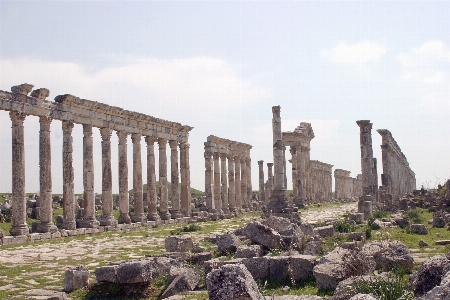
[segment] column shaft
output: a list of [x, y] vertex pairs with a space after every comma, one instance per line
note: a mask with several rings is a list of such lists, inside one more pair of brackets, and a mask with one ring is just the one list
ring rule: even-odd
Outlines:
[[180, 204], [179, 181], [179, 176], [178, 153], [178, 142], [175, 140], [170, 140], [169, 143], [171, 150], [171, 184], [172, 188], [171, 191], [172, 209], [170, 210], [171, 218], [175, 219], [183, 217], [180, 211]]
[[213, 160], [212, 156], [213, 156], [212, 144], [206, 141], [205, 146], [205, 150], [204, 154], [205, 162], [205, 190], [206, 204], [209, 212], [211, 213], [215, 212], [214, 187], [214, 175]]
[[157, 203], [156, 180], [155, 159], [154, 146], [155, 138], [150, 136], [146, 136], [145, 140], [147, 144], [147, 193], [148, 201], [149, 205], [147, 218], [151, 221], [158, 221], [161, 219], [157, 213]]
[[68, 230], [72, 230], [76, 229], [75, 212], [74, 180], [73, 159], [73, 136], [72, 138], [73, 123], [70, 121], [62, 121], [63, 137], [63, 222], [61, 226], [64, 229]]
[[118, 222], [114, 219], [113, 212], [112, 180], [111, 155], [111, 140], [110, 142], [112, 131], [110, 128], [101, 128], [100, 132], [102, 139], [102, 215], [99, 221], [101, 226], [115, 226]]
[[240, 212], [242, 207], [242, 203], [241, 184], [241, 167], [240, 160], [239, 156], [234, 156], [235, 168], [235, 200], [236, 210], [239, 214]]
[[228, 202], [228, 188], [227, 169], [227, 165], [226, 158], [227, 160], [227, 155], [223, 153], [220, 154], [221, 164], [221, 191], [222, 205], [222, 209], [225, 214], [227, 214], [231, 211], [229, 211]]
[[162, 220], [170, 220], [171, 216], [168, 210], [168, 191], [167, 168], [167, 161], [166, 148], [167, 140], [162, 138], [158, 138], [159, 150], [159, 173], [160, 181], [159, 179], [160, 185], [160, 216]]
[[190, 146], [187, 142], [185, 143], [180, 143], [180, 153], [181, 175], [181, 212], [183, 216], [187, 217], [191, 216], [192, 211], [191, 206], [191, 202], [190, 179], [190, 167], [189, 150]]
[[214, 161], [214, 195], [215, 205], [217, 213], [221, 214], [223, 213], [222, 208], [221, 188], [220, 167], [219, 157], [219, 153], [215, 152], [213, 155]]
[[246, 210], [248, 209], [247, 186], [247, 169], [245, 160], [246, 159], [241, 157], [240, 159], [241, 171], [241, 189], [242, 209]]
[[264, 173], [264, 167], [263, 165], [264, 161], [262, 160], [260, 161], [258, 161], [259, 173], [259, 185], [260, 201], [264, 203], [265, 201], [265, 189], [264, 184], [265, 186]]
[[133, 150], [133, 187], [134, 209], [134, 214], [132, 218], [132, 222], [145, 222], [146, 218], [144, 214], [143, 197], [143, 185], [142, 176], [141, 143], [141, 134], [135, 133], [132, 134]]
[[235, 183], [235, 169], [234, 158], [231, 154], [227, 157], [228, 159], [228, 187], [229, 185], [228, 195], [229, 209], [232, 213], [236, 211], [236, 204]]
[[129, 214], [129, 205], [128, 182], [128, 172], [127, 149], [127, 140], [128, 134], [123, 131], [116, 131], [119, 140], [118, 149], [118, 159], [119, 167], [118, 165], [119, 193], [119, 209], [120, 215], [118, 219], [118, 224], [130, 224], [131, 220]]

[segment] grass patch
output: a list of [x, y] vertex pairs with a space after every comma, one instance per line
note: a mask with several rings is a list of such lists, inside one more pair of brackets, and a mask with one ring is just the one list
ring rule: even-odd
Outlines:
[[355, 231], [356, 226], [353, 225], [349, 223], [345, 220], [341, 219], [334, 223], [333, 226], [336, 231], [342, 233], [347, 233]]

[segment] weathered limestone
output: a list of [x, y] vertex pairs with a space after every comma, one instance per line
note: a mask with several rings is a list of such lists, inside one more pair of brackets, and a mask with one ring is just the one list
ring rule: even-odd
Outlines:
[[123, 131], [117, 131], [117, 134], [119, 142], [118, 150], [119, 162], [118, 172], [119, 180], [119, 209], [120, 215], [118, 219], [118, 224], [131, 224], [131, 219], [129, 215], [129, 206], [128, 183], [128, 174], [127, 151], [127, 138], [128, 134]]
[[192, 212], [191, 209], [190, 173], [189, 152], [190, 144], [186, 142], [179, 144], [180, 150], [181, 177], [181, 212], [184, 217], [190, 216]]
[[341, 169], [335, 169], [334, 173], [335, 181], [335, 198], [338, 199], [351, 199], [353, 194], [353, 178], [350, 177], [350, 171], [348, 171]]
[[[274, 181], [273, 174], [273, 163], [267, 163], [268, 171], [268, 181], [267, 181], [269, 188], [269, 196], [270, 196], [273, 189], [273, 179]], [[269, 199], [266, 199], [266, 201], [269, 201]]]
[[51, 151], [50, 130], [50, 126], [52, 119], [47, 117], [42, 116], [40, 119], [40, 135], [39, 154], [40, 176], [40, 212], [39, 214], [40, 222], [36, 222], [32, 224], [32, 232], [42, 233], [49, 232], [53, 233], [57, 231], [57, 227], [54, 224], [52, 218], [52, 186], [51, 163]]
[[248, 153], [248, 155], [245, 160], [246, 162], [247, 173], [246, 171], [247, 190], [247, 205], [250, 210], [253, 210], [252, 199], [252, 190], [251, 171], [251, 159]]
[[170, 220], [171, 216], [168, 210], [168, 192], [167, 169], [167, 163], [166, 148], [167, 140], [162, 138], [158, 138], [159, 150], [159, 171], [160, 193], [160, 218], [163, 220]]
[[214, 149], [214, 144], [210, 142], [204, 142], [205, 148], [204, 156], [205, 160], [205, 190], [206, 204], [208, 208], [209, 212], [215, 211], [215, 207], [214, 178], [213, 158]]
[[324, 202], [334, 198], [332, 194], [332, 169], [333, 165], [328, 164], [315, 160], [310, 161], [311, 171], [312, 184], [311, 189], [312, 189], [311, 196], [311, 200], [315, 203]]
[[245, 158], [240, 157], [241, 180], [241, 207], [243, 210], [247, 210], [248, 209], [247, 198], [247, 170]]
[[228, 214], [230, 211], [228, 205], [228, 189], [227, 168], [227, 161], [226, 163], [227, 155], [224, 153], [220, 153], [221, 165], [221, 188], [222, 208], [224, 214]]
[[114, 226], [117, 224], [117, 220], [114, 219], [113, 212], [112, 180], [111, 161], [111, 144], [110, 140], [112, 132], [112, 130], [108, 128], [101, 128], [100, 131], [102, 139], [102, 215], [99, 220], [101, 226]]
[[260, 202], [261, 200], [264, 204], [265, 194], [265, 189], [264, 172], [263, 165], [264, 161], [263, 160], [259, 160], [261, 161], [258, 161], [259, 173], [259, 184]]
[[394, 204], [398, 206], [398, 202], [403, 195], [408, 192], [412, 192], [416, 187], [415, 173], [410, 168], [406, 158], [389, 130], [385, 129], [380, 129], [376, 131], [382, 136], [382, 143], [381, 147], [382, 151], [382, 158], [383, 174], [381, 175], [382, 185], [386, 190], [387, 194], [389, 194]]
[[94, 183], [94, 173], [93, 150], [93, 146], [92, 125], [85, 124], [83, 127], [83, 131], [84, 135], [83, 140], [83, 173], [84, 193], [83, 210], [83, 214], [81, 218], [77, 220], [77, 227], [86, 228], [94, 228], [98, 227], [99, 223], [95, 217], [95, 206]]
[[242, 207], [242, 202], [241, 183], [241, 168], [240, 157], [236, 155], [234, 155], [233, 160], [234, 158], [235, 166], [235, 190], [236, 212], [240, 212]]
[[356, 178], [352, 178], [353, 183], [352, 196], [353, 197], [357, 198], [363, 195], [362, 191], [362, 174], [358, 174]]
[[235, 183], [235, 169], [234, 158], [232, 154], [227, 155], [228, 163], [228, 184], [229, 188], [228, 193], [228, 197], [229, 211], [231, 212], [235, 212], [236, 210], [236, 204]]
[[372, 125], [369, 120], [360, 120], [356, 122], [360, 129], [360, 138], [361, 160], [362, 177], [363, 185], [363, 191], [364, 195], [370, 195], [374, 196], [378, 186], [374, 186], [373, 177], [373, 158], [372, 137], [371, 133]]
[[147, 144], [147, 190], [148, 208], [148, 212], [147, 219], [151, 221], [159, 221], [160, 218], [157, 212], [157, 202], [156, 181], [155, 162], [154, 143], [157, 139], [151, 136], [146, 136], [145, 140]]
[[133, 187], [134, 209], [134, 214], [132, 218], [131, 217], [132, 222], [146, 222], [146, 217], [144, 216], [143, 193], [142, 168], [141, 155], [141, 135], [136, 133], [132, 134], [133, 150]]
[[222, 208], [221, 189], [220, 180], [220, 170], [219, 155], [218, 151], [213, 154], [214, 162], [214, 195], [215, 207], [216, 211], [219, 215], [223, 213]]
[[[12, 226], [10, 230], [10, 235], [17, 236], [27, 234], [29, 231], [26, 221], [26, 210], [25, 187], [25, 159], [24, 136], [24, 129], [23, 125], [26, 115], [16, 111], [11, 111], [10, 116], [12, 123]], [[21, 87], [19, 86], [12, 88], [13, 92]], [[31, 91], [32, 85], [27, 92]]]
[[61, 227], [63, 228], [61, 229], [72, 230], [76, 229], [75, 212], [74, 180], [73, 159], [73, 142], [72, 131], [74, 126], [73, 122], [67, 121], [62, 121], [63, 137], [63, 221]]
[[179, 179], [178, 156], [178, 142], [175, 140], [170, 140], [169, 143], [171, 150], [171, 178], [172, 190], [171, 188], [172, 193], [171, 198], [172, 204], [172, 208], [170, 211], [172, 219], [176, 219], [182, 217], [180, 209], [180, 204], [179, 183]]

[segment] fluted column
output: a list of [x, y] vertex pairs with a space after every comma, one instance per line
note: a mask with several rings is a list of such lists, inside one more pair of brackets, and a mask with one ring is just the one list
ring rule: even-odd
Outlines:
[[215, 152], [213, 155], [214, 161], [214, 196], [216, 211], [217, 213], [222, 214], [223, 212], [222, 207], [221, 186], [221, 176], [220, 168], [219, 153]]
[[64, 229], [68, 230], [72, 230], [76, 229], [75, 212], [74, 180], [73, 159], [73, 141], [72, 132], [74, 124], [70, 121], [62, 121], [63, 139], [63, 222], [61, 226]]
[[209, 212], [211, 213], [215, 212], [214, 179], [213, 156], [212, 144], [208, 142], [205, 142], [205, 150], [204, 154], [205, 162], [205, 190], [206, 204]]
[[78, 227], [85, 228], [93, 228], [98, 227], [99, 223], [95, 217], [95, 206], [94, 183], [94, 173], [93, 150], [93, 144], [92, 125], [88, 124], [83, 124], [83, 131], [84, 135], [83, 140], [83, 176], [84, 190], [83, 215], [81, 219], [77, 220]]
[[15, 236], [27, 234], [29, 231], [26, 221], [26, 210], [25, 187], [25, 159], [24, 136], [24, 128], [23, 123], [25, 119], [26, 115], [15, 111], [11, 111], [10, 116], [12, 123], [12, 226], [10, 230], [11, 235]]
[[132, 222], [145, 222], [146, 218], [144, 214], [143, 197], [143, 189], [142, 172], [141, 149], [141, 134], [137, 133], [133, 133], [131, 137], [132, 137], [133, 147], [133, 187], [134, 209], [134, 214], [132, 218], [131, 217]]
[[52, 185], [51, 162], [51, 151], [50, 130], [50, 126], [52, 119], [41, 115], [40, 120], [39, 153], [40, 179], [40, 210], [39, 212], [40, 222], [34, 222], [32, 225], [32, 232], [43, 233], [49, 232], [53, 233], [57, 231], [57, 229], [53, 222], [52, 213], [53, 213], [52, 204]]
[[191, 203], [190, 180], [190, 163], [189, 154], [190, 144], [186, 142], [184, 143], [180, 143], [179, 148], [180, 146], [180, 153], [181, 175], [181, 212], [183, 216], [187, 217], [191, 216], [192, 211], [191, 208]]
[[258, 161], [259, 173], [259, 185], [260, 201], [264, 203], [265, 201], [265, 189], [264, 184], [265, 186], [264, 173], [264, 164], [263, 166], [264, 161], [263, 160], [259, 160], [261, 161]]
[[180, 210], [180, 204], [179, 181], [179, 176], [178, 153], [178, 142], [175, 140], [170, 140], [169, 143], [171, 150], [171, 183], [172, 187], [171, 191], [172, 191], [171, 197], [172, 207], [170, 211], [171, 215], [171, 218], [176, 219], [182, 217]]
[[118, 169], [119, 185], [119, 207], [120, 215], [118, 219], [118, 224], [130, 224], [131, 220], [129, 214], [129, 205], [128, 182], [128, 173], [127, 150], [127, 141], [128, 133], [121, 131], [117, 131], [118, 141], [119, 139], [118, 149], [118, 153], [119, 165]]
[[151, 221], [159, 221], [160, 218], [157, 212], [157, 202], [156, 181], [155, 162], [154, 143], [156, 138], [149, 136], [145, 136], [145, 140], [147, 144], [147, 185], [148, 209], [148, 213], [147, 218]]
[[242, 204], [241, 184], [241, 170], [240, 157], [238, 156], [234, 156], [235, 170], [235, 200], [236, 210], [239, 214], [241, 212]]
[[247, 210], [248, 208], [247, 189], [247, 170], [245, 158], [241, 157], [240, 159], [241, 171], [241, 189], [242, 209]]
[[158, 138], [159, 150], [159, 166], [160, 198], [160, 216], [162, 220], [170, 220], [171, 216], [168, 210], [168, 191], [167, 168], [167, 161], [166, 148], [167, 140], [163, 138]]
[[229, 211], [228, 196], [228, 190], [227, 169], [227, 163], [226, 158], [227, 160], [227, 155], [223, 153], [220, 154], [221, 164], [221, 191], [222, 205], [222, 209], [225, 214], [227, 214], [231, 211]]
[[114, 219], [113, 212], [112, 180], [111, 159], [111, 140], [110, 142], [112, 131], [110, 128], [101, 128], [100, 132], [102, 139], [102, 200], [102, 215], [99, 219], [100, 225], [105, 226], [113, 226], [117, 224], [117, 221]]
[[229, 188], [228, 193], [228, 199], [229, 209], [232, 213], [236, 211], [236, 206], [235, 185], [235, 169], [234, 158], [231, 154], [227, 156], [228, 160], [228, 184]]

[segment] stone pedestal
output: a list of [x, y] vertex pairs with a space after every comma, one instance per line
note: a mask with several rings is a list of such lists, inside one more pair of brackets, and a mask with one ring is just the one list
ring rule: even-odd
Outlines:
[[62, 121], [63, 139], [63, 221], [61, 227], [62, 229], [71, 230], [76, 230], [75, 211], [74, 181], [73, 158], [73, 136], [72, 138], [73, 123], [69, 121]]
[[118, 153], [119, 165], [118, 169], [119, 185], [119, 210], [120, 214], [118, 220], [118, 224], [131, 224], [131, 219], [129, 213], [129, 205], [128, 182], [128, 173], [127, 150], [127, 140], [128, 134], [123, 131], [117, 131], [118, 141], [119, 139], [118, 149]]
[[154, 148], [154, 143], [156, 138], [148, 136], [145, 139], [147, 146], [147, 194], [149, 206], [148, 207], [148, 212], [147, 219], [150, 221], [160, 221], [160, 218], [157, 212], [157, 203], [156, 180], [156, 170]]

